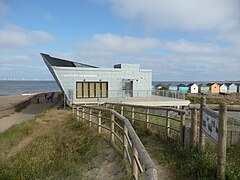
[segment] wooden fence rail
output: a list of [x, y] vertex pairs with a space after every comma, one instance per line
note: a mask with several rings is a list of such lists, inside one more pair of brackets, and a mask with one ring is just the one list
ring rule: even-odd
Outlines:
[[[186, 112], [184, 108], [183, 109], [179, 109], [166, 107], [155, 107], [151, 106], [133, 105], [126, 104], [112, 103], [105, 103], [105, 107], [120, 111], [121, 115], [123, 115], [128, 118], [131, 119], [132, 125], [135, 121], [146, 124], [147, 129], [148, 128], [153, 127], [159, 127], [163, 128], [164, 134], [167, 138], [179, 141], [184, 145], [184, 135]], [[154, 113], [154, 111], [159, 112], [163, 112], [165, 113], [161, 114]], [[171, 114], [175, 114], [175, 116], [171, 116]]]
[[[142, 175], [142, 179], [150, 180], [154, 180], [158, 179], [157, 176], [157, 171], [150, 157], [142, 143], [137, 135], [128, 119], [123, 116], [112, 109], [101, 108], [97, 107], [87, 106], [82, 106], [72, 105], [72, 111], [74, 115], [77, 119], [81, 119], [89, 122], [89, 126], [95, 125], [98, 129], [98, 133], [101, 133], [102, 128], [109, 132], [110, 132], [110, 138], [111, 142], [117, 144], [115, 141], [115, 137], [119, 141], [122, 146], [123, 157], [128, 159], [128, 161], [131, 167], [132, 176], [131, 179], [138, 179], [139, 175]], [[95, 117], [95, 121], [93, 117]]]

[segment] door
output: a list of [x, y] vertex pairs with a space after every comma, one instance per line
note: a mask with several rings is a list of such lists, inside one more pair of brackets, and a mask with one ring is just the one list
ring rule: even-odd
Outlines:
[[128, 80], [126, 81], [125, 82], [125, 96], [128, 97], [133, 97], [133, 81], [129, 80]]

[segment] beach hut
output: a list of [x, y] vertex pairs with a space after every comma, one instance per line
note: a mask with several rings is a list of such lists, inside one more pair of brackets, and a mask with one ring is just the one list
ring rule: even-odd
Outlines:
[[190, 94], [191, 93], [198, 93], [199, 89], [198, 85], [194, 83], [190, 83], [188, 86]]
[[237, 92], [240, 93], [240, 83], [235, 83], [237, 86]]
[[188, 92], [188, 88], [189, 89], [187, 85], [183, 84], [179, 84], [178, 86], [178, 90], [182, 92]]
[[228, 89], [228, 93], [236, 93], [237, 91], [237, 84], [233, 83], [226, 83]]
[[206, 84], [203, 83], [198, 85], [199, 86], [198, 90], [199, 88], [199, 93], [208, 94], [209, 92], [209, 86]]
[[228, 91], [228, 86], [225, 84], [219, 84], [220, 86], [220, 93], [222, 93], [226, 94]]
[[215, 83], [209, 83], [207, 84], [209, 87], [210, 94], [211, 93], [215, 94], [220, 92], [220, 88], [219, 84]]
[[172, 91], [177, 91], [178, 89], [178, 85], [173, 83], [169, 85], [168, 89]]
[[168, 90], [168, 85], [160, 83], [156, 85], [156, 90]]

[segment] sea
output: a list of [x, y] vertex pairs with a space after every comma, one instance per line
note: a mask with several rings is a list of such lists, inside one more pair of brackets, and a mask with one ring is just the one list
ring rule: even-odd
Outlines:
[[38, 93], [47, 92], [56, 92], [60, 91], [60, 90], [56, 82], [54, 81], [26, 81], [4, 80], [0, 80], [0, 96], [6, 96], [25, 95]]
[[[51, 92], [56, 92], [61, 91], [56, 82], [54, 81], [33, 81], [15, 80], [0, 80], [0, 96], [6, 96], [25, 95], [38, 93]], [[153, 89], [157, 83], [153, 81], [152, 85]]]

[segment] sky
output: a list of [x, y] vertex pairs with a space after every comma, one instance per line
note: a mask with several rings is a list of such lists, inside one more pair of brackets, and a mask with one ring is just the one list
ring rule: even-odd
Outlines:
[[101, 67], [112, 68], [114, 64], [124, 63], [139, 64], [144, 69], [153, 69], [153, 80], [164, 81], [203, 81], [240, 80], [240, 0], [234, 0], [49, 0], [0, 0], [0, 79], [7, 80], [54, 80], [40, 56], [40, 52], [46, 53], [52, 56]]

